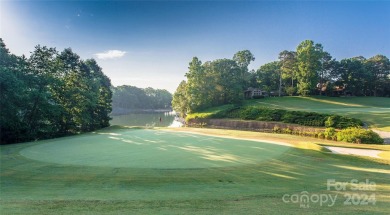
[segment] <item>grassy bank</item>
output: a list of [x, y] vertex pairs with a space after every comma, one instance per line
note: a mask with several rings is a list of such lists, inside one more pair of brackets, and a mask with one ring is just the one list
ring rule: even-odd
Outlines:
[[257, 106], [270, 107], [282, 109], [315, 112], [341, 115], [360, 119], [368, 124], [370, 127], [385, 131], [390, 131], [390, 98], [376, 97], [327, 97], [322, 97], [272, 97], [255, 100], [249, 100], [244, 103], [245, 106], [250, 106], [254, 105]]
[[[269, 97], [262, 99], [246, 100], [242, 106], [246, 107], [250, 106], [283, 109], [293, 111], [301, 111], [314, 112], [328, 114], [335, 114], [359, 119], [366, 123], [373, 128], [384, 131], [390, 131], [390, 98], [376, 97]], [[234, 105], [226, 105], [207, 109], [198, 113], [193, 113], [188, 116], [193, 118], [196, 116], [203, 118], [225, 110], [230, 108]]]

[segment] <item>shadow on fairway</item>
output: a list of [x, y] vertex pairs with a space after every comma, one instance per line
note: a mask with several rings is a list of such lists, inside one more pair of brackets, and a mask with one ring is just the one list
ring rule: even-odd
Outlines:
[[282, 155], [282, 154], [291, 147], [262, 142], [215, 137], [206, 136], [187, 133], [170, 132], [146, 129], [120, 129], [116, 130], [101, 131], [90, 135], [81, 135], [76, 138], [71, 138], [55, 139], [55, 141], [47, 141], [21, 150], [20, 154], [30, 159], [51, 163], [67, 165], [113, 167], [148, 168], [174, 169], [179, 168], [202, 168], [219, 167], [243, 165], [253, 165]]

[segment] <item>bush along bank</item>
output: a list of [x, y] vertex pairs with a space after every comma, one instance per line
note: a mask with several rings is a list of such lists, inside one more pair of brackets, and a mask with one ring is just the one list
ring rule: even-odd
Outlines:
[[274, 133], [294, 134], [296, 135], [313, 137], [321, 139], [324, 139], [336, 141], [341, 141], [360, 144], [360, 143], [369, 144], [383, 144], [384, 140], [376, 133], [371, 130], [367, 130], [362, 128], [354, 127], [338, 130], [331, 127], [327, 128], [323, 131], [307, 132], [303, 131], [297, 131], [293, 129], [288, 128], [284, 129], [280, 129], [280, 128], [275, 126], [273, 130]]
[[[246, 107], [235, 107], [231, 106], [226, 108], [222, 108], [218, 111], [189, 114], [186, 119], [188, 125], [195, 127], [208, 127], [225, 128], [247, 130], [255, 130], [259, 131], [297, 135], [337, 141], [342, 141], [354, 143], [381, 144], [384, 142], [375, 132], [361, 128], [363, 124], [362, 120], [337, 115], [314, 113], [316, 112], [291, 111], [279, 109], [271, 109], [267, 108], [250, 106]], [[243, 121], [231, 120], [223, 122], [210, 119], [224, 119], [222, 118], [248, 120], [252, 121]], [[299, 126], [287, 125], [285, 123], [297, 124], [299, 125], [313, 127], [312, 129], [303, 128]], [[276, 124], [268, 123], [251, 123], [255, 121], [262, 122], [281, 122]], [[226, 122], [231, 121], [230, 124]]]

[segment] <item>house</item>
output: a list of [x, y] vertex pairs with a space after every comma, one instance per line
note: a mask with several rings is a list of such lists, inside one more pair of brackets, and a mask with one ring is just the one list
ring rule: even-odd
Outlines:
[[[342, 84], [342, 85], [329, 82], [327, 82], [322, 84], [318, 83], [317, 86], [317, 90], [318, 90], [322, 93], [326, 93], [327, 95], [334, 96], [351, 96], [352, 94], [351, 92], [347, 90], [347, 84]], [[331, 89], [328, 89], [328, 87], [331, 87]], [[330, 92], [327, 92], [328, 91]]]
[[244, 91], [244, 96], [246, 99], [255, 98], [258, 96], [264, 96], [265, 94], [265, 92], [258, 88], [253, 88], [252, 87], [248, 88], [248, 89]]

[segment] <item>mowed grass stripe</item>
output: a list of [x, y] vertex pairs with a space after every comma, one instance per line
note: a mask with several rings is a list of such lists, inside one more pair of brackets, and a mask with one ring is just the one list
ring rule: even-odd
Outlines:
[[114, 133], [97, 133], [89, 135], [83, 135], [77, 138], [56, 140], [52, 142], [48, 141], [21, 150], [20, 154], [28, 158], [45, 162], [52, 163], [70, 165], [93, 166], [118, 167], [147, 168], [160, 168], [164, 169], [175, 168], [203, 168], [231, 166], [253, 164], [279, 156], [286, 151], [289, 147], [269, 143], [214, 137], [184, 133], [137, 129], [121, 129]]
[[[83, 137], [88, 137], [93, 141], [95, 137], [103, 134], [88, 134], [72, 137], [5, 146], [0, 146], [0, 175], [1, 179], [0, 208], [1, 214], [95, 214], [104, 213], [111, 214], [132, 213], [145, 214], [168, 213], [185, 214], [194, 212], [202, 214], [233, 213], [238, 212], [279, 214], [286, 211], [296, 214], [308, 213], [367, 214], [386, 214], [388, 210], [390, 190], [388, 172], [388, 163], [374, 159], [337, 155], [324, 152], [308, 143], [314, 139], [284, 135], [277, 135], [237, 131], [211, 130], [217, 133], [223, 132], [235, 134], [233, 136], [266, 138], [271, 141], [271, 136], [276, 141], [289, 143], [297, 147], [291, 147], [280, 155], [254, 164], [245, 164], [215, 168], [144, 168], [101, 166], [75, 165], [51, 163], [34, 160], [22, 156], [19, 152], [30, 147], [67, 140], [71, 141]], [[300, 208], [299, 204], [285, 203], [281, 200], [284, 194], [293, 194], [305, 191], [318, 194], [336, 194], [332, 191], [327, 191], [326, 182], [327, 178], [342, 182], [347, 182], [353, 179], [364, 181], [368, 179], [376, 183], [376, 190], [371, 192], [376, 195], [376, 204], [362, 207], [348, 207], [343, 205], [344, 199], [341, 192], [335, 206], [329, 207], [311, 203], [310, 208]], [[134, 129], [123, 129], [114, 128], [102, 130], [98, 133], [124, 134], [135, 137]], [[201, 136], [202, 142], [213, 141], [222, 145], [223, 140], [209, 136]], [[191, 134], [173, 133], [171, 138], [177, 142], [186, 136], [194, 136]], [[156, 137], [171, 133], [154, 130]], [[143, 133], [139, 138], [145, 138], [149, 133]], [[184, 159], [190, 159], [187, 155]]]

